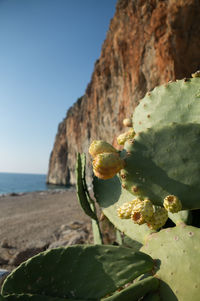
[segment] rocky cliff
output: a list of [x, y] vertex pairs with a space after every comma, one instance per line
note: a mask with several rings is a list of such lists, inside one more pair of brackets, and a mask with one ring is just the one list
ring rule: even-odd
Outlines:
[[93, 139], [103, 139], [116, 145], [116, 137], [122, 130], [122, 120], [131, 115], [135, 107], [148, 90], [152, 90], [155, 86], [177, 78], [188, 77], [193, 72], [200, 68], [200, 24], [199, 20], [200, 12], [200, 0], [119, 0], [116, 6], [116, 12], [111, 22], [101, 53], [100, 58], [96, 61], [93, 74], [84, 96], [79, 99], [69, 110], [66, 117], [59, 125], [53, 150], [50, 158], [47, 182], [55, 184], [75, 184], [75, 164], [77, 151], [88, 153], [89, 145]]

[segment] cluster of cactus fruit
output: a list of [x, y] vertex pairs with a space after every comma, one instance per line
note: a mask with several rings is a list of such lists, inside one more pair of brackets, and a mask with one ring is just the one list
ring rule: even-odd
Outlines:
[[[163, 207], [158, 206], [154, 206], [152, 202], [147, 198], [142, 198], [142, 193], [141, 196], [136, 198], [129, 202], [125, 203], [121, 206], [117, 208], [117, 211], [119, 218], [126, 219], [131, 219], [135, 223], [139, 225], [146, 223], [150, 229], [156, 230], [164, 226], [168, 218], [168, 212], [175, 213], [181, 211], [182, 207], [181, 202], [177, 196], [173, 195], [167, 195], [164, 199], [163, 203]], [[99, 178], [104, 180], [109, 179], [113, 177], [119, 172], [122, 180], [122, 187], [126, 189], [126, 180], [127, 176], [126, 167], [127, 163], [124, 159], [120, 157], [120, 152], [117, 151], [113, 146], [106, 142], [101, 140], [94, 140], [90, 146], [89, 152], [93, 159], [93, 169], [95, 176]], [[117, 138], [118, 144], [125, 145], [126, 142], [134, 146], [134, 141], [135, 133], [133, 127], [131, 129]], [[140, 191], [136, 185], [132, 183], [131, 191], [136, 195], [140, 195]], [[127, 151], [127, 155], [130, 160], [131, 153]], [[132, 123], [126, 119], [128, 121], [124, 123], [129, 125]]]
[[[94, 141], [89, 148], [89, 152], [93, 159], [94, 176], [93, 181], [93, 189], [96, 202], [90, 195], [85, 178], [86, 163], [84, 154], [78, 154], [76, 170], [78, 199], [83, 210], [92, 220], [94, 239], [94, 245], [79, 245], [59, 248], [40, 253], [22, 264], [7, 277], [3, 284], [0, 297], [0, 301], [41, 301], [87, 301], [199, 301], [200, 291], [200, 281], [199, 277], [200, 267], [199, 261], [200, 253], [200, 116], [200, 72], [197, 72], [189, 79], [175, 81], [156, 88], [143, 98], [133, 114], [133, 119], [124, 119], [124, 125], [130, 127], [129, 131], [119, 136], [117, 140], [118, 144], [124, 147], [120, 152], [107, 142], [101, 141]], [[118, 245], [105, 245], [96, 209], [97, 201], [104, 214], [116, 228], [116, 234]]]

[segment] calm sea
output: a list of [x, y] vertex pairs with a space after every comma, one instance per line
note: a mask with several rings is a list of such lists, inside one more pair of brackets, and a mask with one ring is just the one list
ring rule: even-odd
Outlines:
[[19, 193], [37, 191], [43, 191], [51, 189], [55, 189], [62, 188], [57, 186], [47, 185], [46, 182], [46, 175], [36, 174], [28, 174], [8, 173], [0, 173], [0, 195], [2, 194], [15, 193]]

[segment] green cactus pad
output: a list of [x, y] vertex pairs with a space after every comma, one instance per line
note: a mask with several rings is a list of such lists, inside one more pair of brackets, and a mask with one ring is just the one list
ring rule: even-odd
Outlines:
[[132, 284], [126, 288], [125, 288], [119, 292], [116, 293], [111, 296], [104, 299], [101, 300], [103, 301], [137, 301], [142, 297], [146, 295], [148, 293], [157, 290], [159, 285], [159, 280], [153, 277], [150, 277]]
[[102, 180], [95, 177], [93, 182], [93, 186], [95, 197], [100, 206], [107, 217], [116, 228], [127, 235], [130, 238], [143, 244], [146, 236], [153, 232], [148, 228], [146, 224], [140, 226], [136, 224], [130, 219], [124, 220], [126, 219], [120, 219], [117, 214], [117, 208], [126, 202], [132, 201], [137, 196], [134, 196], [126, 190], [122, 188], [119, 178], [116, 176], [111, 179], [107, 180]]
[[151, 293], [150, 293], [145, 296], [142, 300], [143, 301], [161, 301], [161, 299], [159, 293], [155, 292]]
[[95, 220], [97, 220], [97, 217], [95, 213], [91, 208], [91, 206], [90, 199], [89, 199], [84, 181], [85, 177], [84, 172], [85, 174], [85, 169], [84, 167], [85, 165], [83, 160], [85, 159], [78, 153], [77, 155], [76, 172], [76, 188], [78, 200], [82, 208], [86, 214], [90, 217]]
[[86, 181], [85, 177], [86, 169], [86, 156], [83, 152], [82, 154], [78, 153], [77, 155], [76, 170], [76, 187], [78, 200], [83, 210], [92, 220], [93, 239], [95, 244], [102, 244], [103, 242], [102, 234], [100, 229], [99, 222], [97, 217], [95, 203], [93, 199], [91, 197], [88, 190]]
[[134, 129], [136, 133], [143, 131], [148, 128], [167, 125], [172, 122], [181, 123], [200, 123], [200, 78], [191, 78], [193, 79], [180, 80], [157, 87], [151, 92], [148, 92], [145, 97], [141, 100], [140, 104], [136, 107], [133, 118]]
[[191, 225], [192, 223], [192, 215], [191, 211], [187, 210], [183, 210], [177, 213], [173, 213], [169, 212], [168, 215], [171, 220], [177, 225], [181, 223], [186, 223], [184, 224]]
[[[54, 297], [51, 297], [42, 295], [34, 294], [36, 295], [28, 294], [11, 294], [13, 295], [0, 296], [0, 301], [74, 301], [74, 299], [66, 299]], [[76, 301], [84, 301], [84, 299], [80, 300], [76, 299]]]
[[41, 253], [23, 263], [14, 271], [8, 276], [3, 285], [2, 290], [2, 295], [26, 293], [43, 295], [68, 299], [84, 299], [88, 300], [101, 298], [136, 278], [140, 275], [151, 270], [154, 263], [150, 256], [139, 252], [133, 252], [131, 249], [120, 246], [90, 245], [77, 245], [71, 247], [55, 249]]
[[190, 226], [179, 225], [179, 226], [162, 230], [160, 232], [150, 235], [146, 242], [145, 246], [143, 246], [141, 250], [151, 256], [157, 263], [157, 271], [155, 271], [157, 277], [161, 280], [160, 287], [161, 300], [166, 301], [190, 301], [188, 300], [199, 301], [200, 291], [199, 265], [200, 251], [200, 229]]
[[123, 237], [122, 242], [123, 246], [131, 248], [135, 251], [139, 251], [142, 246], [142, 244], [135, 240], [133, 240], [127, 236], [125, 235], [123, 235]]
[[140, 196], [149, 198], [154, 205], [162, 206], [165, 197], [172, 194], [178, 197], [182, 204], [182, 209], [196, 209], [200, 208], [200, 124], [173, 124], [160, 128], [149, 129], [137, 136], [134, 143], [126, 143], [125, 148], [128, 153], [125, 160], [126, 166], [121, 172], [121, 177], [122, 185], [130, 192], [134, 194], [136, 193]]

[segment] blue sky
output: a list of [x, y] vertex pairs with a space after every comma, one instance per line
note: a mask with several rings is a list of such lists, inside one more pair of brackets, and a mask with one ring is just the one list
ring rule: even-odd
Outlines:
[[87, 85], [90, 81], [95, 61], [99, 58], [102, 44], [106, 36], [110, 21], [115, 11], [116, 0], [5, 0], [0, 0], [0, 142], [0, 172], [47, 173], [49, 156], [52, 149], [58, 125], [65, 116], [68, 109], [79, 97], [83, 95]]

